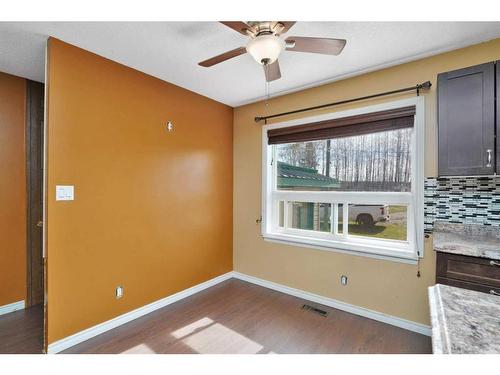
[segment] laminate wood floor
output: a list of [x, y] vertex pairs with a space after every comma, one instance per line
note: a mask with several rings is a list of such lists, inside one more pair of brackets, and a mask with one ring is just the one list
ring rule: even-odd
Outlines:
[[43, 350], [43, 309], [42, 305], [32, 307], [0, 316], [0, 354], [41, 354]]
[[[316, 304], [285, 294], [235, 279], [232, 279], [149, 314], [68, 349], [64, 353], [431, 353], [431, 338], [386, 324], [328, 307]], [[307, 303], [328, 312], [328, 316], [324, 317], [313, 312], [302, 309], [302, 305]]]

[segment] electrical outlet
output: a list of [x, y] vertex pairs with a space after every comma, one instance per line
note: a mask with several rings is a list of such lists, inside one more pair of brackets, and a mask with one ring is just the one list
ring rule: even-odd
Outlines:
[[340, 280], [342, 285], [345, 285], [343, 286], [347, 285], [348, 281], [348, 280], [347, 276], [343, 275], [341, 276], [341, 280]]
[[122, 286], [117, 286], [115, 290], [115, 295], [116, 299], [119, 299], [123, 297], [124, 290]]

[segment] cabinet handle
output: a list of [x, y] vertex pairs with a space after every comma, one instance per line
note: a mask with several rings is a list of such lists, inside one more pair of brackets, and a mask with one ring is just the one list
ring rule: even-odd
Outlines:
[[500, 293], [499, 293], [494, 290], [490, 290], [489, 293], [493, 295], [500, 296]]
[[495, 266], [500, 266], [500, 262], [498, 262], [491, 260], [490, 263], [490, 265]]
[[486, 167], [488, 167], [488, 168], [492, 166], [492, 150], [490, 149], [488, 149], [486, 150], [487, 154], [487, 162]]

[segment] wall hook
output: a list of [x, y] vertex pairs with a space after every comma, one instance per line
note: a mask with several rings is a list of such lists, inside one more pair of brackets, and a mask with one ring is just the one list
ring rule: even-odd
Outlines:
[[168, 121], [166, 125], [167, 130], [168, 132], [172, 132], [174, 128], [174, 126], [172, 122], [170, 121]]

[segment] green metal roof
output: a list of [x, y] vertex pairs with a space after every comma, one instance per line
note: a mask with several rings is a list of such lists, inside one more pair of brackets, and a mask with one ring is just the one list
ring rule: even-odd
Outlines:
[[278, 184], [278, 189], [292, 189], [298, 187], [323, 188], [340, 188], [340, 182], [333, 178], [320, 174], [316, 169], [305, 167], [295, 166], [282, 162], [278, 162], [277, 168]]

